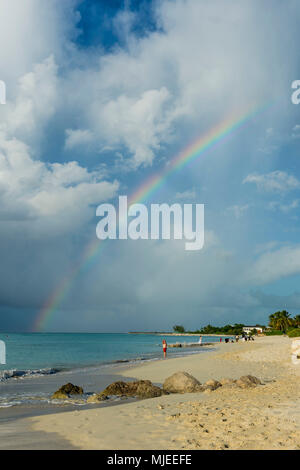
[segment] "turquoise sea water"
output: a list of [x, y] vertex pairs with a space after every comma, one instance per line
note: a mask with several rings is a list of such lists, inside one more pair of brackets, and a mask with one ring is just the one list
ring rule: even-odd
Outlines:
[[[183, 342], [195, 342], [199, 341], [199, 336], [192, 337], [174, 336], [161, 336], [149, 334], [105, 334], [101, 333], [89, 334], [80, 333], [76, 334], [68, 333], [35, 333], [31, 334], [0, 334], [0, 339], [6, 343], [6, 364], [0, 365], [0, 379], [4, 377], [6, 371], [13, 371], [21, 373], [34, 371], [44, 373], [54, 372], [58, 370], [66, 370], [112, 363], [118, 361], [128, 361], [154, 359], [162, 357], [162, 339], [166, 339], [168, 343]], [[168, 348], [168, 355], [173, 356], [205, 351], [205, 348], [188, 348], [174, 349]], [[219, 338], [203, 336], [203, 342], [219, 342]]]
[[[199, 341], [199, 336], [164, 336], [148, 334], [87, 334], [57, 333], [11, 334], [0, 333], [0, 339], [6, 343], [6, 364], [0, 364], [0, 424], [3, 419], [21, 417], [27, 412], [32, 416], [41, 412], [56, 412], [57, 407], [66, 406], [72, 407], [81, 406], [88, 406], [84, 400], [92, 393], [101, 391], [109, 384], [117, 380], [132, 380], [126, 377], [126, 368], [132, 364], [150, 360], [163, 359], [162, 340], [166, 339], [169, 344], [177, 342], [195, 343]], [[67, 381], [82, 386], [85, 392], [83, 404], [81, 398], [77, 402], [72, 404], [56, 403], [51, 397], [54, 391]], [[168, 348], [168, 357], [180, 356], [194, 354], [206, 354], [213, 346], [204, 347]], [[219, 337], [203, 336], [203, 343], [219, 343]], [[125, 371], [125, 376], [119, 375], [120, 369]], [[122, 399], [118, 397], [112, 399], [112, 403]], [[110, 399], [108, 402], [100, 406], [110, 406]]]

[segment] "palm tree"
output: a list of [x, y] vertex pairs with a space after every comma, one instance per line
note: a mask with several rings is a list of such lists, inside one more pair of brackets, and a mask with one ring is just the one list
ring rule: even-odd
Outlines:
[[278, 312], [275, 313], [270, 315], [269, 316], [269, 325], [272, 329], [276, 329], [276, 316]]
[[283, 331], [285, 333], [288, 327], [292, 325], [293, 322], [291, 318], [290, 319], [290, 314], [285, 310], [281, 311], [278, 311], [273, 314], [269, 316], [269, 325], [273, 328], [277, 330]]
[[299, 328], [300, 326], [300, 315], [298, 315], [300, 314], [296, 315], [293, 319], [294, 326]]

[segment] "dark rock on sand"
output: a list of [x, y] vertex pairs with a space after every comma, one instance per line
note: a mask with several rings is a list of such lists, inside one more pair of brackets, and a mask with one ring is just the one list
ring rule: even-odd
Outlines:
[[61, 387], [55, 392], [54, 393], [51, 398], [54, 399], [66, 399], [70, 397], [70, 395], [81, 395], [84, 393], [82, 388], [80, 386], [74, 385], [71, 383], [67, 383]]
[[257, 377], [249, 375], [245, 375], [247, 376], [242, 376], [236, 381], [236, 385], [241, 388], [247, 388], [254, 387], [258, 385], [260, 385], [263, 383]]
[[166, 379], [163, 385], [163, 391], [170, 393], [184, 393], [201, 392], [205, 390], [205, 389], [197, 379], [188, 373], [180, 371], [175, 373], [171, 376]]
[[132, 397], [136, 396], [140, 398], [149, 398], [158, 397], [164, 394], [164, 391], [159, 387], [154, 385], [148, 380], [139, 380], [141, 381], [129, 382], [118, 381], [111, 384], [107, 387], [99, 394], [97, 396], [100, 398], [104, 396], [111, 396], [111, 395]]

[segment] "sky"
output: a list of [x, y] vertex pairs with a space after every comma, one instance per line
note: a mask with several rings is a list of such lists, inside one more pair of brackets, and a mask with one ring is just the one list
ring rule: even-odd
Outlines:
[[269, 314], [285, 308], [293, 315], [300, 313], [300, 148], [300, 106], [291, 103], [292, 81], [300, 79], [299, 34], [300, 6], [298, 0], [274, 1], [249, 0], [151, 0], [138, 1], [64, 0], [0, 0], [0, 80], [6, 81], [6, 105], [0, 105], [0, 331], [37, 331], [37, 319], [82, 259], [87, 245], [96, 240], [96, 207], [103, 202], [116, 203], [120, 195], [130, 195], [152, 175], [167, 168], [174, 157], [233, 113], [246, 114], [252, 108], [263, 109], [243, 126], [179, 171], [172, 173], [146, 203], [197, 203], [205, 205], [205, 245], [199, 252], [184, 251], [184, 240], [110, 240], [92, 261], [82, 267], [40, 327], [39, 331], [125, 332], [131, 330], [169, 330], [177, 323], [193, 330], [207, 324], [266, 323]]

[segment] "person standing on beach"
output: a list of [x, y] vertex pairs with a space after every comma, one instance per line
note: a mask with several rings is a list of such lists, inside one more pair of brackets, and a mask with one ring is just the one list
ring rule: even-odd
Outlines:
[[163, 352], [164, 358], [166, 358], [167, 352], [167, 343], [165, 339], [162, 341], [163, 348]]

